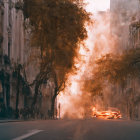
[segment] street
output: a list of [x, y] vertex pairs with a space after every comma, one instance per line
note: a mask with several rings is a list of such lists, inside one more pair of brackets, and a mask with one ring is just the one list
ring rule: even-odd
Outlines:
[[28, 140], [140, 140], [140, 122], [136, 121], [113, 120], [96, 120], [88, 119], [86, 120], [50, 120], [42, 121], [44, 120], [36, 121], [30, 121], [16, 122], [0, 123], [0, 140], [23, 140], [21, 139]]

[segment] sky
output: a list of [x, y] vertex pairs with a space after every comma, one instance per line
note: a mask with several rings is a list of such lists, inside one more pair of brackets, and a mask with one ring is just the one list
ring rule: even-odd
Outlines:
[[110, 0], [85, 0], [86, 4], [87, 2], [88, 4], [86, 8], [88, 12], [92, 12], [92, 13], [100, 11], [105, 11], [110, 8]]

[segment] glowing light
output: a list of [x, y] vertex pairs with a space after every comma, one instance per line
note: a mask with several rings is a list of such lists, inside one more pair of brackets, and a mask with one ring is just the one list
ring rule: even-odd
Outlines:
[[87, 5], [86, 9], [89, 13], [90, 12], [94, 13], [100, 11], [105, 11], [109, 9], [110, 7], [110, 0], [85, 0], [85, 2], [89, 4]]
[[120, 111], [113, 111], [109, 110], [105, 111], [98, 111], [95, 106], [94, 108], [93, 106], [92, 111], [92, 117], [100, 118], [105, 119], [118, 119], [122, 118], [122, 114], [121, 116]]

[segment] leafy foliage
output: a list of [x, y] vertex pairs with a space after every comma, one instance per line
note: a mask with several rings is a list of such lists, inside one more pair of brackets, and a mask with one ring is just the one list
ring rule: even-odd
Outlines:
[[[99, 90], [100, 92], [102, 88], [103, 89], [104, 86], [106, 82], [107, 82], [114, 85], [117, 84], [124, 88], [128, 85], [127, 84], [128, 79], [133, 79], [139, 77], [140, 73], [140, 49], [131, 49], [127, 51], [125, 51], [121, 54], [116, 55], [112, 54], [108, 54], [102, 57], [96, 61], [96, 67], [93, 72], [93, 76], [91, 80], [90, 81], [91, 84], [88, 90], [88, 92], [90, 88], [91, 93], [95, 94], [97, 92], [93, 90], [94, 88]], [[85, 83], [87, 83], [86, 81]]]
[[55, 86], [55, 92], [54, 96], [52, 100], [54, 101], [59, 92], [64, 89], [64, 83], [67, 77], [67, 73], [71, 72], [73, 70], [74, 66], [74, 60], [76, 56], [77, 58], [77, 52], [79, 48], [79, 44], [87, 37], [87, 32], [85, 27], [85, 23], [89, 21], [89, 15], [84, 9], [82, 0], [24, 0], [24, 8], [23, 8], [25, 18], [29, 18], [32, 26], [32, 28], [31, 47], [35, 47], [39, 50], [40, 56], [40, 57], [35, 60], [39, 59], [40, 65], [40, 69], [39, 67], [40, 73], [37, 75], [36, 80], [36, 87], [35, 98], [37, 97], [38, 91], [39, 86], [45, 81], [49, 80], [50, 78], [54, 80]]
[[88, 21], [89, 19], [88, 13], [81, 7], [82, 3], [82, 2], [78, 1], [64, 0], [24, 0], [24, 13], [25, 17], [29, 17], [31, 23], [33, 27], [32, 33], [32, 37], [31, 42], [32, 42], [32, 46], [37, 47], [39, 47], [41, 52], [41, 65], [42, 67], [47, 64], [51, 64], [55, 69], [63, 69], [63, 74], [67, 73], [68, 71], [72, 69], [73, 65], [73, 61], [77, 54], [77, 51], [80, 41], [84, 40], [87, 36], [87, 33], [85, 27], [85, 21]]

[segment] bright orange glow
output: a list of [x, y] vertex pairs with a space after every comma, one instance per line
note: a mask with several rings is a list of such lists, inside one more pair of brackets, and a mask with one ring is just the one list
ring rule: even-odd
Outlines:
[[105, 111], [98, 111], [94, 106], [92, 109], [92, 117], [106, 119], [118, 119], [122, 118], [122, 114], [121, 116], [120, 111], [113, 111], [109, 110]]

